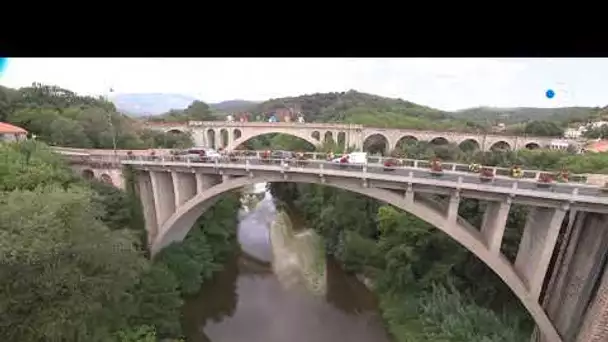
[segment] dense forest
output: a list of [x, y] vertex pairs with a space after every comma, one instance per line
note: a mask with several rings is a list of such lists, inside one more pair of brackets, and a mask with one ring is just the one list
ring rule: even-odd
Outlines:
[[104, 99], [78, 95], [68, 90], [53, 86], [34, 84], [30, 87], [26, 87], [16, 90], [0, 86], [0, 121], [7, 122], [24, 128], [37, 138], [51, 145], [69, 147], [96, 148], [113, 149], [115, 139], [116, 147], [126, 149], [138, 149], [164, 147], [171, 148], [189, 146], [193, 143], [186, 136], [160, 132], [146, 129], [137, 121], [125, 115], [118, 113], [114, 105]]
[[459, 111], [453, 113], [454, 117], [465, 118], [471, 121], [480, 123], [489, 122], [502, 122], [506, 124], [515, 124], [530, 121], [550, 121], [562, 123], [583, 123], [591, 119], [600, 117], [604, 114], [600, 108], [596, 107], [575, 107], [553, 108], [529, 108], [525, 107], [515, 108], [499, 108], [479, 107], [477, 108], [472, 108]]
[[189, 143], [189, 138], [168, 136], [138, 129], [132, 120], [116, 112], [112, 104], [102, 99], [82, 97], [63, 89], [38, 84], [18, 90], [0, 89], [0, 113], [2, 119], [24, 127], [37, 136], [35, 140], [0, 145], [0, 237], [0, 341], [47, 342], [130, 342], [177, 341], [182, 335], [180, 316], [182, 297], [196, 292], [202, 284], [223, 267], [225, 258], [236, 249], [236, 212], [240, 206], [239, 193], [227, 194], [200, 218], [183, 242], [170, 245], [151, 261], [148, 257], [146, 237], [140, 203], [135, 194], [132, 171], [125, 169], [127, 192], [96, 181], [85, 180], [74, 174], [61, 158], [50, 150], [48, 143], [64, 146], [109, 148], [113, 146], [108, 116], [117, 130], [117, 148], [173, 147]]

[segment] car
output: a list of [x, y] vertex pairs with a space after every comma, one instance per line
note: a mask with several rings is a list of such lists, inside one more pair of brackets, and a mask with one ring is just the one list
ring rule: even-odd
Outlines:
[[332, 162], [337, 163], [345, 163], [349, 164], [362, 165], [367, 164], [367, 153], [365, 152], [351, 152], [353, 153], [346, 154], [338, 158], [333, 159]]
[[341, 157], [333, 159], [332, 162], [335, 163], [340, 164], [340, 168], [357, 168], [362, 167], [367, 164], [367, 152], [353, 152], [351, 153], [342, 155]]
[[296, 160], [296, 156], [294, 152], [290, 151], [278, 150], [276, 150], [271, 152], [270, 157], [273, 163], [279, 163], [279, 160], [283, 161], [283, 163], [288, 164]]
[[189, 149], [182, 151], [179, 155], [193, 162], [213, 162], [220, 159], [220, 154], [212, 148], [202, 147], [194, 147]]
[[277, 151], [272, 151], [270, 157], [272, 159], [278, 159], [291, 160], [296, 158], [295, 153], [291, 151], [275, 150]]

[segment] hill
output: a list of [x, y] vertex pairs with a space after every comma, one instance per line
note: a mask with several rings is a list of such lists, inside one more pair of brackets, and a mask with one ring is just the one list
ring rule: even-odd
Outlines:
[[257, 102], [237, 99], [235, 100], [231, 100], [223, 101], [219, 103], [209, 104], [209, 107], [217, 111], [226, 112], [232, 112], [245, 111], [249, 110], [253, 107], [259, 103]]
[[532, 108], [528, 107], [510, 108], [477, 107], [454, 112], [453, 116], [457, 118], [461, 118], [478, 123], [483, 123], [488, 122], [490, 123], [499, 121], [506, 124], [511, 124], [529, 121], [557, 121], [561, 123], [565, 123], [587, 121], [588, 119], [597, 115], [600, 109], [596, 107], [574, 107], [552, 108]]
[[454, 127], [457, 120], [452, 117], [446, 112], [400, 99], [388, 98], [351, 90], [347, 92], [318, 93], [268, 100], [257, 105], [250, 111], [255, 115], [271, 112], [281, 108], [294, 108], [302, 113], [307, 122], [340, 122], [362, 124], [380, 127], [397, 127], [427, 129], [433, 127], [440, 127], [445, 128]]
[[126, 93], [122, 94], [117, 94], [111, 97], [110, 99], [115, 105], [119, 111], [135, 116], [159, 115], [167, 112], [171, 110], [180, 110], [184, 109], [197, 99], [190, 96], [178, 94], [152, 93], [147, 93], [133, 94]]

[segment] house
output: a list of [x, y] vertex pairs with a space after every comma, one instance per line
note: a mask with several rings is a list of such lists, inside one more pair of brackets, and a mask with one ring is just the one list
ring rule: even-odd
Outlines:
[[590, 142], [586, 147], [585, 145], [584, 151], [589, 152], [607, 152], [608, 150], [608, 140], [596, 140], [598, 141]]
[[567, 128], [564, 132], [564, 137], [567, 139], [577, 139], [581, 137], [586, 130], [586, 126], [580, 126], [577, 128]]
[[13, 142], [17, 141], [26, 140], [28, 132], [24, 129], [4, 122], [0, 122], [0, 142]]

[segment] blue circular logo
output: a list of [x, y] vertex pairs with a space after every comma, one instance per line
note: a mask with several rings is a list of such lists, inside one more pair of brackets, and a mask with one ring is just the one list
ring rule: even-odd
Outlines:
[[551, 89], [550, 89], [546, 91], [546, 97], [550, 99], [551, 99], [555, 96], [555, 92]]
[[0, 75], [5, 70], [8, 63], [8, 58], [0, 57]]

